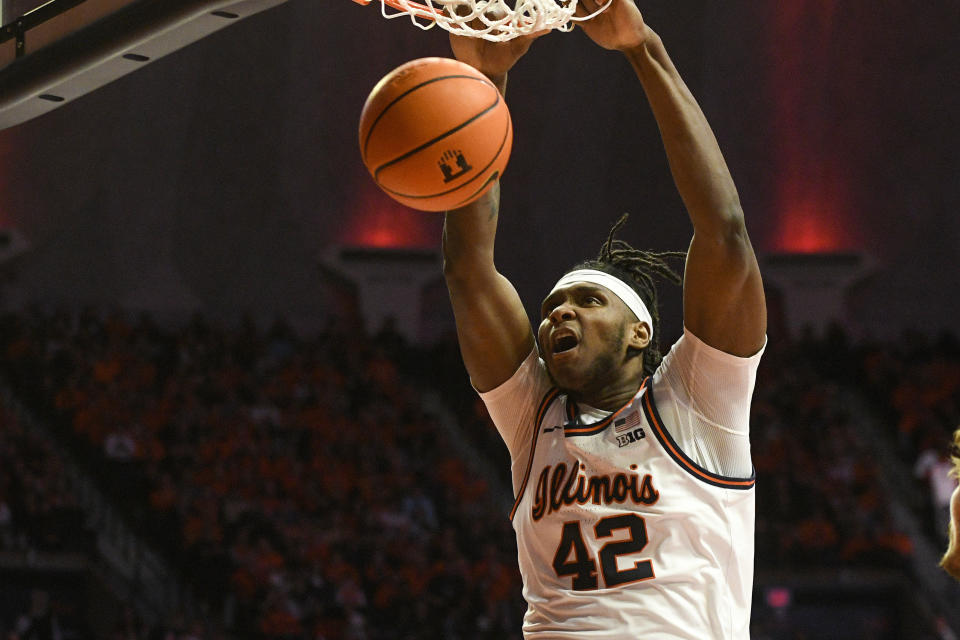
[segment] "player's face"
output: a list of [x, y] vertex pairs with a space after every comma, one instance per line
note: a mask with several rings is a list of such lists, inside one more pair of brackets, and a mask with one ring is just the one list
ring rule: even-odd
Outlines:
[[637, 320], [623, 302], [605, 287], [589, 283], [576, 283], [552, 292], [543, 302], [538, 337], [541, 353], [549, 372], [559, 387], [571, 390], [585, 390], [599, 388], [617, 379], [626, 356], [628, 343], [628, 327]]

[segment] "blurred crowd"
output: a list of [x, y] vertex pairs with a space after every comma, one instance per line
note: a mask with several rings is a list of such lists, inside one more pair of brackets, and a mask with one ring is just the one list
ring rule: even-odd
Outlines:
[[282, 323], [260, 332], [249, 321], [233, 329], [212, 326], [198, 318], [178, 330], [164, 331], [144, 316], [131, 322], [120, 315], [37, 315], [5, 317], [0, 335], [8, 374], [22, 396], [56, 424], [139, 530], [148, 534], [215, 609], [227, 612], [227, 627], [242, 636], [338, 638], [518, 638], [521, 601], [511, 530], [502, 505], [493, 504], [486, 485], [456, 451], [434, 417], [423, 412], [420, 391], [399, 374], [395, 339], [368, 340], [351, 327], [333, 327], [310, 340], [300, 339]]
[[911, 468], [920, 493], [929, 499], [915, 506], [927, 526], [928, 533], [942, 543], [946, 541], [949, 519], [949, 500], [957, 482], [947, 475], [950, 468], [949, 447], [952, 432], [960, 425], [960, 341], [948, 332], [934, 339], [919, 333], [910, 333], [894, 344], [866, 344], [861, 347], [858, 362], [862, 368], [855, 377], [863, 393], [871, 398], [882, 418], [881, 422], [887, 429], [887, 434], [896, 444], [896, 450], [903, 464]]
[[91, 552], [93, 542], [92, 533], [85, 527], [84, 516], [69, 486], [62, 458], [53, 442], [26, 431], [14, 413], [0, 401], [0, 519], [0, 552]]
[[757, 566], [761, 568], [831, 566], [905, 568], [912, 551], [911, 539], [894, 524], [881, 476], [884, 472], [857, 422], [863, 418], [852, 413], [854, 408], [844, 394], [850, 392], [843, 371], [854, 359], [844, 340], [828, 339], [821, 342], [805, 341], [769, 349], [760, 365], [752, 410], [752, 452], [757, 474]]
[[[199, 317], [176, 329], [162, 328], [149, 317], [94, 313], [50, 313], [35, 311], [0, 318], [0, 360], [8, 384], [54, 431], [128, 518], [131, 525], [159, 549], [234, 636], [251, 638], [380, 639], [448, 638], [518, 638], [524, 607], [508, 510], [455, 447], [445, 427], [423, 407], [423, 387], [439, 388], [460, 419], [461, 429], [506, 481], [509, 473], [503, 446], [471, 389], [452, 345], [418, 351], [390, 332], [366, 337], [354, 324], [333, 322], [315, 337], [300, 337], [281, 321], [263, 330], [247, 319], [234, 327], [217, 326]], [[762, 363], [753, 406], [753, 453], [758, 476], [757, 569], [843, 565], [900, 568], [911, 553], [911, 541], [894, 525], [878, 478], [881, 472], [844, 400], [852, 374], [863, 370], [863, 389], [892, 421], [905, 463], [913, 465], [955, 420], [960, 373], [955, 356], [951, 362], [911, 360], [889, 349], [853, 349], [837, 334], [817, 342], [771, 343]], [[46, 523], [50, 511], [71, 512], [70, 489], [63, 485], [53, 444], [29, 437], [12, 420], [0, 433], [0, 546], [77, 544]]]

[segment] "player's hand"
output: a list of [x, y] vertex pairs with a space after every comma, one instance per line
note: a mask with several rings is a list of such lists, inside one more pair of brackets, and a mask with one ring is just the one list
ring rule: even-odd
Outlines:
[[[576, 23], [592, 40], [605, 49], [623, 51], [633, 49], [643, 44], [649, 35], [649, 31], [638, 8], [633, 0], [612, 0], [612, 4], [601, 13], [588, 20]], [[606, 0], [579, 0], [575, 16], [584, 17], [597, 11], [606, 4]]]
[[496, 82], [502, 80], [506, 74], [523, 55], [527, 52], [534, 40], [549, 31], [545, 30], [530, 35], [522, 36], [503, 42], [494, 42], [479, 38], [450, 34], [450, 42], [453, 53], [457, 59], [474, 67]]

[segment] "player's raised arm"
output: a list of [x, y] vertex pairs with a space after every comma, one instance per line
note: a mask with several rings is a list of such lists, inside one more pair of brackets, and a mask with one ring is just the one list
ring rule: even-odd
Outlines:
[[[533, 348], [533, 335], [525, 309], [513, 285], [495, 268], [494, 247], [500, 200], [500, 190], [498, 181], [484, 196], [469, 205], [446, 214], [443, 235], [444, 273], [454, 313], [462, 357], [473, 384], [481, 392], [492, 389], [509, 379]], [[515, 39], [504, 43], [494, 43], [474, 38], [451, 36], [451, 46], [455, 56], [486, 74], [504, 93], [508, 69], [526, 52], [535, 36]]]
[[[603, 47], [624, 52], [642, 84], [659, 127], [675, 183], [693, 223], [694, 233], [688, 254], [684, 280], [684, 325], [703, 341], [718, 349], [739, 356], [754, 355], [763, 345], [766, 329], [766, 308], [760, 272], [746, 229], [738, 194], [714, 135], [702, 111], [669, 57], [659, 36], [647, 26], [633, 0], [615, 0], [605, 12], [581, 25], [588, 36]], [[583, 10], [589, 12], [596, 8], [594, 0], [582, 0]]]

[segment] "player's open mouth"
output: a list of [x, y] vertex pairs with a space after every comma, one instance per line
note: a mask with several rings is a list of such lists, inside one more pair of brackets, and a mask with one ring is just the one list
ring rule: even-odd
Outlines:
[[553, 354], [557, 354], [569, 351], [578, 346], [579, 342], [575, 335], [570, 334], [564, 335], [554, 339], [553, 344]]

